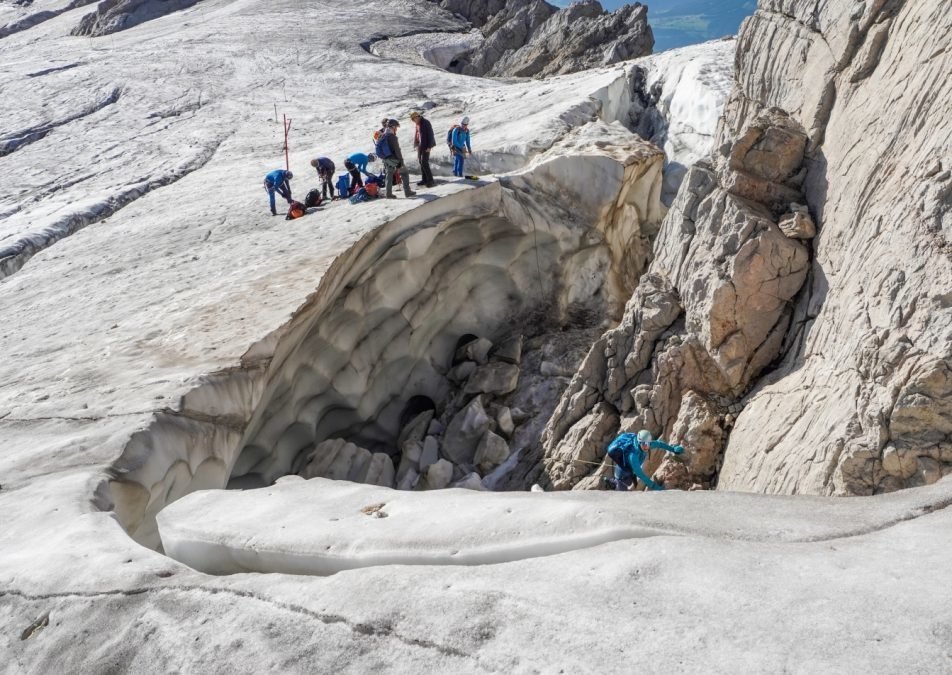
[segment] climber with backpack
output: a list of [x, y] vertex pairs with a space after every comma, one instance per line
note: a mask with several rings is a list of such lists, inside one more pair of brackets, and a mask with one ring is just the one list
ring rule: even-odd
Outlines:
[[656, 483], [644, 473], [643, 466], [650, 450], [659, 449], [678, 455], [684, 453], [684, 448], [679, 445], [672, 446], [660, 440], [654, 440], [651, 433], [647, 430], [642, 430], [637, 433], [623, 433], [618, 436], [609, 444], [606, 453], [612, 460], [614, 464], [614, 478], [603, 477], [603, 483], [610, 489], [621, 491], [630, 490], [640, 479], [649, 490], [664, 490], [663, 486]]
[[417, 184], [431, 188], [435, 186], [429, 160], [430, 153], [432, 149], [436, 144], [435, 137], [432, 125], [421, 113], [415, 111], [410, 114], [411, 120], [415, 123], [416, 127], [414, 142], [414, 146], [417, 151], [418, 160], [421, 168], [422, 179]]
[[311, 166], [316, 169], [321, 182], [322, 195], [324, 199], [335, 199], [335, 194], [333, 182], [334, 173], [336, 168], [334, 162], [326, 157], [318, 157], [310, 161]]
[[465, 177], [464, 174], [464, 161], [466, 156], [472, 154], [470, 142], [469, 121], [469, 116], [464, 116], [458, 125], [454, 125], [450, 130], [447, 136], [447, 139], [451, 154], [454, 158], [454, 175], [461, 178]]
[[273, 215], [277, 215], [275, 200], [275, 192], [279, 194], [290, 204], [292, 200], [291, 190], [289, 182], [293, 177], [292, 171], [279, 169], [268, 173], [264, 179], [264, 187], [268, 193], [271, 213]]
[[350, 183], [350, 191], [354, 192], [356, 188], [363, 187], [362, 173], [369, 177], [373, 175], [367, 171], [367, 165], [376, 161], [376, 156], [372, 153], [366, 154], [357, 152], [352, 154], [344, 160], [344, 165], [348, 172], [351, 178]]
[[385, 179], [386, 199], [395, 199], [392, 190], [395, 174], [399, 171], [401, 178], [405, 197], [410, 198], [417, 194], [410, 189], [409, 176], [404, 164], [402, 154], [397, 137], [397, 131], [400, 123], [395, 119], [388, 119], [386, 126], [386, 132], [376, 141], [375, 154], [382, 159], [386, 172]]

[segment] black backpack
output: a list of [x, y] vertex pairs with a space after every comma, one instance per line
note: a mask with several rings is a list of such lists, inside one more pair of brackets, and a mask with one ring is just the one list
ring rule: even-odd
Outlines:
[[312, 189], [306, 195], [304, 203], [305, 207], [310, 208], [320, 206], [322, 200], [322, 196], [320, 190], [316, 189]]

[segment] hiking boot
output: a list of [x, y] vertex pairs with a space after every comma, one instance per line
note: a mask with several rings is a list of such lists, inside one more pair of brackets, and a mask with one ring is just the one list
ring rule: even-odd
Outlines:
[[395, 199], [398, 198], [394, 195], [386, 195], [385, 198], [388, 199]]
[[428, 188], [432, 188], [436, 187], [436, 183], [434, 182], [430, 182], [432, 183], [427, 183], [424, 185]]
[[408, 198], [410, 198], [416, 196], [417, 193], [413, 191], [412, 191], [405, 193], [405, 197]]
[[426, 185], [426, 182], [423, 180], [421, 180], [416, 182], [416, 185], [420, 186], [425, 185]]

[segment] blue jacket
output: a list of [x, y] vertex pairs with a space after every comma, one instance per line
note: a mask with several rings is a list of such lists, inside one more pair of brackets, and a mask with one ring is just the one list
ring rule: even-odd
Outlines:
[[452, 137], [452, 143], [454, 147], [459, 150], [465, 149], [472, 153], [470, 142], [470, 132], [461, 127], [457, 127], [453, 130]]
[[347, 158], [347, 160], [355, 165], [358, 170], [364, 173], [367, 173], [366, 168], [369, 161], [368, 155], [361, 153], [354, 153]]
[[[648, 456], [648, 451], [643, 450], [637, 440], [635, 440], [622, 456], [622, 461], [618, 468], [625, 472], [632, 473], [650, 489], [655, 490], [660, 490], [664, 488], [651, 480], [645, 473], [642, 466]], [[649, 443], [649, 450], [658, 449], [680, 455], [684, 450], [682, 446], [672, 446], [660, 440], [654, 440]]]
[[283, 184], [288, 184], [287, 171], [278, 169], [266, 174], [265, 181], [274, 188], [277, 188]]

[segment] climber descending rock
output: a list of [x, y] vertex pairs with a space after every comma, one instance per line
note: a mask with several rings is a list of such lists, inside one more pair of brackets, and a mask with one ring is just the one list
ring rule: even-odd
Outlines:
[[664, 490], [663, 486], [655, 482], [647, 476], [642, 467], [648, 456], [648, 452], [653, 449], [660, 449], [680, 456], [684, 451], [683, 447], [679, 445], [672, 446], [660, 440], [654, 440], [651, 433], [646, 430], [640, 430], [637, 435], [632, 433], [622, 433], [609, 444], [606, 453], [615, 464], [614, 473], [614, 478], [604, 477], [603, 481], [609, 488], [622, 491], [631, 489], [636, 486], [636, 476], [651, 490]]

